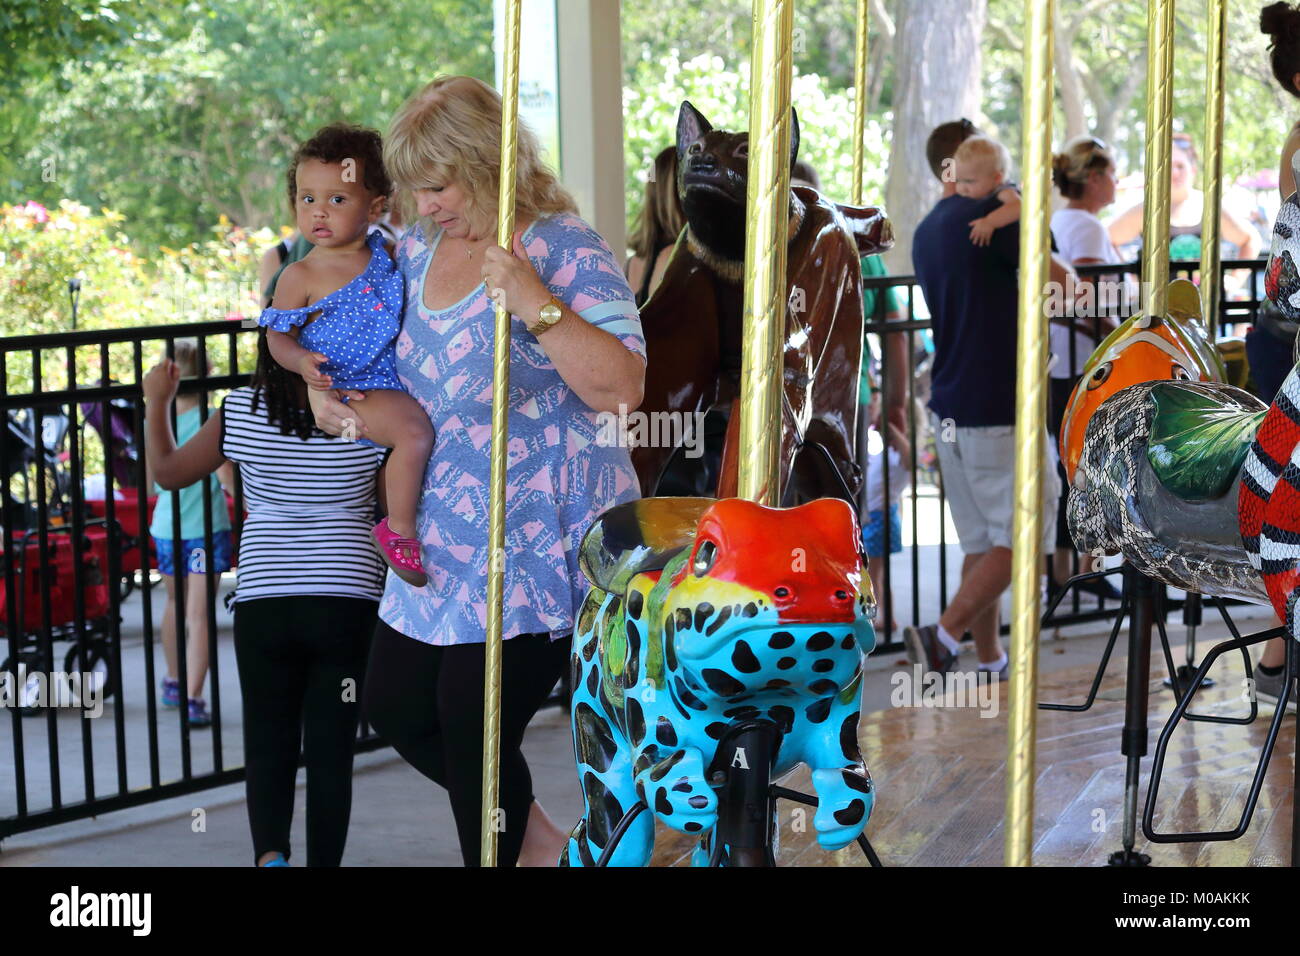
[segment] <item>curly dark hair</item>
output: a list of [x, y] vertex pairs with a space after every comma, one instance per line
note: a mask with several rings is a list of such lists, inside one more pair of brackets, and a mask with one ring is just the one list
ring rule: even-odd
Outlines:
[[1269, 47], [1271, 66], [1275, 77], [1284, 90], [1294, 96], [1300, 97], [1294, 81], [1295, 74], [1300, 73], [1300, 6], [1284, 2], [1277, 2], [1264, 7], [1260, 14], [1260, 31], [1272, 38]]
[[294, 435], [304, 440], [319, 434], [309, 407], [301, 399], [302, 380], [278, 364], [270, 353], [266, 328], [260, 328], [258, 335], [257, 362], [251, 383], [253, 391], [251, 410], [256, 413], [260, 402], [265, 402], [268, 419], [284, 435]]
[[334, 123], [320, 129], [297, 149], [289, 164], [286, 175], [287, 191], [291, 212], [296, 205], [296, 171], [301, 162], [307, 159], [316, 159], [326, 163], [341, 163], [346, 159], [360, 160], [363, 168], [362, 182], [376, 196], [390, 197], [393, 191], [393, 185], [384, 165], [382, 138], [377, 130], [344, 123]]

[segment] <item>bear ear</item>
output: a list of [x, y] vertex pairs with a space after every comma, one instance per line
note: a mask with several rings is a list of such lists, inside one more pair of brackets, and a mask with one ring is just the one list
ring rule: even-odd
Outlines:
[[610, 508], [587, 530], [580, 547], [579, 560], [581, 569], [592, 585], [608, 592], [622, 595], [634, 574], [665, 568], [670, 560], [693, 543], [700, 517], [717, 500], [710, 498], [668, 497], [640, 499]]
[[790, 165], [792, 169], [797, 159], [800, 142], [800, 135], [796, 109], [791, 105], [790, 157]]
[[687, 101], [683, 101], [679, 111], [676, 139], [677, 151], [679, 162], [683, 159], [689, 146], [713, 128], [707, 119]]

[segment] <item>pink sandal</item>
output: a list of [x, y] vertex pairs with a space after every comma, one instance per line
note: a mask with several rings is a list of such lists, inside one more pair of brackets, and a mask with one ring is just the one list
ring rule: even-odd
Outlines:
[[424, 587], [428, 580], [423, 568], [420, 555], [420, 543], [414, 539], [401, 537], [393, 532], [386, 518], [373, 528], [372, 532], [383, 558], [390, 568], [405, 582], [416, 587]]

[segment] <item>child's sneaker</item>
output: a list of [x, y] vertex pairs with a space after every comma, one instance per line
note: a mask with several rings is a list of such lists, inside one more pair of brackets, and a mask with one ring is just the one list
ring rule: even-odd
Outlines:
[[212, 721], [203, 698], [190, 698], [188, 702], [188, 724], [192, 727], [207, 727], [211, 725]]
[[416, 587], [424, 587], [428, 580], [423, 568], [420, 555], [420, 543], [414, 539], [399, 537], [390, 527], [386, 517], [372, 531], [382, 557], [391, 569], [405, 582]]
[[161, 702], [164, 707], [171, 708], [175, 708], [179, 707], [180, 701], [180, 694], [179, 681], [170, 678], [164, 677], [161, 686]]

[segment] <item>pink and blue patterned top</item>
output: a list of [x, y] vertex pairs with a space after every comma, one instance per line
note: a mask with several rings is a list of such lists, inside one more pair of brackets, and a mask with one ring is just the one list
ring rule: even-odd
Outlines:
[[[482, 284], [454, 306], [434, 311], [425, 307], [423, 294], [428, 266], [442, 234], [440, 229], [427, 241], [421, 226], [415, 226], [397, 244], [397, 264], [406, 282], [405, 322], [397, 341], [397, 371], [402, 383], [427, 411], [437, 434], [419, 502], [418, 531], [429, 584], [416, 589], [390, 573], [378, 614], [394, 629], [424, 643], [443, 645], [485, 642], [486, 633], [492, 369], [494, 309]], [[521, 319], [512, 316], [504, 590], [503, 638], [546, 631], [557, 639], [571, 634], [588, 585], [578, 567], [578, 547], [587, 528], [605, 509], [640, 496], [627, 448], [600, 442], [599, 416], [571, 391]], [[538, 219], [521, 237], [532, 264], [550, 291], [582, 318], [613, 335], [644, 360], [645, 346], [633, 295], [612, 252], [597, 232], [575, 214], [558, 214]]]
[[[303, 326], [297, 341], [306, 349], [326, 355], [330, 361], [321, 366], [322, 373], [331, 376], [333, 388], [362, 390], [375, 389], [403, 390], [396, 369], [394, 343], [401, 326], [403, 281], [396, 265], [384, 247], [384, 235], [377, 230], [368, 234], [366, 242], [371, 251], [371, 258], [365, 270], [347, 284], [308, 306], [290, 310], [266, 308], [259, 319], [259, 324], [275, 331], [287, 333], [294, 327]], [[318, 319], [304, 326], [310, 315], [320, 312]]]

